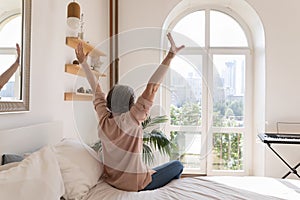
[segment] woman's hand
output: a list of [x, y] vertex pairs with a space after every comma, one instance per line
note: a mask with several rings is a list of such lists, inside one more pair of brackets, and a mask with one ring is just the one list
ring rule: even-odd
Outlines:
[[16, 45], [17, 57], [15, 62], [18, 63], [19, 63], [20, 59], [20, 48], [18, 43], [16, 43]]
[[83, 46], [81, 42], [80, 42], [75, 50], [75, 53], [77, 58], [80, 64], [81, 63], [82, 63], [87, 59], [88, 53], [86, 54], [84, 54], [83, 50]]
[[172, 33], [168, 33], [167, 36], [171, 45], [169, 53], [169, 56], [172, 58], [182, 49], [186, 46], [182, 45], [179, 47], [176, 46], [171, 34]]

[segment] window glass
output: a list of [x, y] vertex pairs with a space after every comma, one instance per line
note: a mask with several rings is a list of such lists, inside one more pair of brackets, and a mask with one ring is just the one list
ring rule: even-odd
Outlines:
[[213, 154], [213, 162], [212, 164], [213, 170], [243, 170], [243, 154], [242, 149], [243, 134], [241, 133], [214, 133], [213, 138], [213, 144], [214, 146], [212, 156]]
[[[8, 82], [4, 85], [0, 91], [0, 96], [1, 100], [5, 100], [5, 98], [11, 98], [16, 96], [14, 95], [19, 95], [14, 93], [16, 91], [15, 89], [16, 85], [15, 84], [15, 80], [16, 76], [15, 75], [11, 77]], [[10, 55], [6, 54], [4, 55], [0, 55], [0, 74], [2, 74], [15, 62], [16, 56], [17, 55]]]
[[171, 152], [171, 160], [180, 160], [186, 168], [192, 169], [195, 168], [200, 169], [200, 163], [201, 159], [200, 155], [201, 151], [201, 132], [190, 132], [176, 131], [172, 131], [170, 134], [171, 138], [171, 142], [174, 144], [172, 149]]
[[214, 65], [213, 70], [213, 85], [213, 126], [218, 127], [244, 127], [245, 88], [245, 55], [213, 55], [213, 62]]
[[[22, 44], [21, 43], [21, 38], [20, 36], [22, 35], [21, 32], [22, 29], [21, 16], [16, 16], [18, 17], [13, 18], [10, 20], [3, 26], [0, 25], [0, 48], [3, 47], [15, 47], [16, 43]], [[3, 22], [4, 23], [7, 21]]]
[[[3, 54], [1, 55], [0, 53], [0, 74], [1, 74], [5, 71], [14, 63], [16, 59], [16, 55]], [[14, 76], [12, 76], [11, 79], [12, 80]]]
[[171, 114], [171, 125], [194, 125], [201, 126], [201, 110], [202, 88], [202, 77], [201, 73], [202, 67], [202, 55], [186, 55], [184, 58], [176, 57], [172, 62], [170, 73], [171, 73], [170, 89], [171, 95], [171, 108], [170, 106]]
[[176, 38], [176, 33], [174, 39], [176, 39], [176, 42], [180, 42], [186, 46], [189, 47], [199, 46], [204, 47], [205, 45], [205, 11], [197, 11], [190, 14], [189, 14], [180, 20], [176, 25], [173, 30], [174, 31], [183, 35], [187, 38], [184, 39]]
[[213, 47], [244, 47], [248, 46], [248, 44], [246, 36], [240, 25], [237, 21], [230, 16], [221, 12], [217, 11], [211, 11], [210, 14], [210, 46]]

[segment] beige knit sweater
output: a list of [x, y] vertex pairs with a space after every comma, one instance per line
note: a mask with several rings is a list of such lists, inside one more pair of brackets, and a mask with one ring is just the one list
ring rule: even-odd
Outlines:
[[148, 185], [152, 181], [151, 176], [155, 171], [148, 168], [142, 161], [143, 140], [143, 131], [140, 124], [147, 117], [149, 110], [153, 103], [141, 97], [139, 97], [136, 103], [131, 108], [129, 112], [112, 117], [106, 106], [105, 95], [97, 85], [93, 103], [99, 119], [98, 135], [102, 143], [102, 147], [101, 160], [104, 166], [104, 176], [105, 181], [116, 188], [128, 191], [137, 191], [142, 189]]

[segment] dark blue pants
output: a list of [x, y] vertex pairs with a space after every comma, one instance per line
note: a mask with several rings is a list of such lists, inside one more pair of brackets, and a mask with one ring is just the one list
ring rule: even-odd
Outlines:
[[179, 179], [181, 174], [183, 170], [183, 166], [181, 162], [177, 160], [174, 160], [154, 168], [152, 169], [156, 171], [156, 173], [152, 174], [152, 182], [147, 185], [143, 190], [153, 190], [161, 187], [165, 185], [174, 179]]

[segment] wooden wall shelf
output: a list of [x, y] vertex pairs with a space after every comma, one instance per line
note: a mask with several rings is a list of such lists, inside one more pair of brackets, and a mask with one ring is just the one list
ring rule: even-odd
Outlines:
[[93, 95], [91, 94], [80, 93], [70, 92], [65, 92], [64, 95], [64, 100], [67, 101], [91, 101], [93, 99]]
[[[106, 54], [84, 41], [77, 37], [66, 37], [66, 45], [74, 49], [76, 49], [79, 43], [82, 42], [83, 46], [83, 50], [85, 54], [89, 52], [89, 56], [94, 57], [106, 56]], [[94, 98], [92, 94], [81, 93], [71, 92], [65, 92], [64, 95], [64, 100], [67, 101], [90, 101]], [[81, 76], [85, 77], [85, 74], [83, 70], [79, 65], [73, 64], [66, 64], [65, 67], [65, 72], [75, 75]], [[96, 76], [98, 79], [101, 75], [101, 77], [105, 77], [105, 74], [102, 74], [95, 70], [91, 70]]]
[[[85, 77], [85, 73], [83, 69], [78, 65], [74, 64], [65, 64], [65, 72], [76, 75], [80, 76]], [[95, 75], [97, 78], [98, 80], [99, 78], [100, 77], [104, 77], [107, 75], [103, 74], [102, 74], [95, 70], [92, 70], [92, 71]]]
[[95, 48], [91, 45], [77, 37], [66, 37], [66, 44], [71, 47], [71, 48], [76, 49], [80, 41], [81, 43], [82, 41], [83, 46], [83, 50], [86, 55], [87, 52], [91, 53], [88, 55], [93, 56], [106, 56], [106, 54], [99, 50]]

